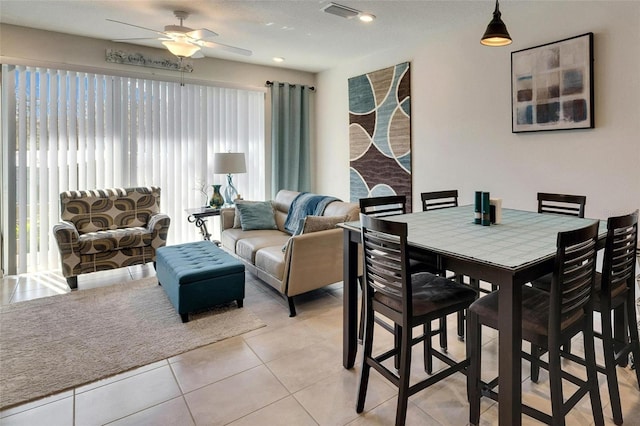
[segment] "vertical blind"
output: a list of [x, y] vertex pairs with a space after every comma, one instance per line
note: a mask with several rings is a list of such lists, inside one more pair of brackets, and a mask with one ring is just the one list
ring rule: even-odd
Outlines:
[[[171, 217], [168, 244], [197, 240], [200, 236], [195, 226], [187, 221], [186, 208], [205, 205], [214, 183], [224, 185], [225, 175], [214, 174], [212, 167], [214, 152], [244, 152], [247, 164], [247, 173], [234, 176], [237, 188], [245, 199], [265, 199], [264, 92], [248, 90], [176, 83], [34, 67], [3, 65], [3, 90], [15, 99], [15, 108], [2, 107], [10, 125], [15, 125], [15, 147], [3, 148], [3, 155], [15, 155], [15, 182], [8, 182], [15, 187], [17, 274], [60, 268], [58, 251], [51, 230], [59, 220], [59, 193], [68, 190], [155, 185], [161, 188], [161, 211]], [[210, 231], [218, 227], [209, 224]], [[4, 78], [14, 72], [13, 78]]]

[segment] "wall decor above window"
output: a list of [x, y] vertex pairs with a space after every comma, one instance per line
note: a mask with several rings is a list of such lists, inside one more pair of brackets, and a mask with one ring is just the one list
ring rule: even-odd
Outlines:
[[511, 57], [512, 91], [512, 133], [527, 132], [594, 128], [594, 97], [593, 54], [593, 32], [530, 48], [512, 52]]
[[149, 57], [137, 52], [127, 52], [122, 50], [106, 49], [105, 61], [108, 62], [131, 65], [175, 71], [187, 72], [189, 73], [193, 72], [193, 68], [192, 64], [178, 59], [178, 60], [163, 58], [155, 58]]

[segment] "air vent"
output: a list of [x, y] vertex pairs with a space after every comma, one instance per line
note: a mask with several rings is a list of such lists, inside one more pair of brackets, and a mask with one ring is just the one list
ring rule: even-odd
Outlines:
[[324, 12], [348, 19], [351, 19], [358, 16], [361, 12], [361, 11], [354, 9], [341, 5], [334, 3], [330, 3], [322, 9]]

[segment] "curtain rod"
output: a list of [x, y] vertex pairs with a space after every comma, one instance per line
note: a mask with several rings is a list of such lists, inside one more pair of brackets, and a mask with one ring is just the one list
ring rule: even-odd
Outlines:
[[[267, 79], [266, 84], [266, 86], [273, 86], [274, 82], [272, 81], [268, 81]], [[307, 86], [311, 91], [315, 91], [315, 87], [313, 86]], [[295, 84], [290, 84], [290, 86], [294, 87], [297, 85]], [[281, 86], [285, 83], [279, 83], [280, 87]]]

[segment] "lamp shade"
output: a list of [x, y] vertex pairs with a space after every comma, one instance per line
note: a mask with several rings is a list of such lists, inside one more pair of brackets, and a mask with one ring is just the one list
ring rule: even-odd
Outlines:
[[498, 47], [508, 45], [512, 43], [512, 40], [507, 30], [506, 26], [502, 20], [499, 8], [498, 0], [496, 0], [496, 6], [493, 14], [493, 18], [489, 24], [481, 40], [481, 44], [488, 46]]
[[162, 44], [166, 46], [169, 51], [176, 56], [181, 57], [190, 57], [201, 49], [200, 46], [184, 41], [163, 41]]
[[214, 155], [213, 168], [215, 174], [225, 174], [246, 173], [246, 166], [244, 153], [215, 153]]

